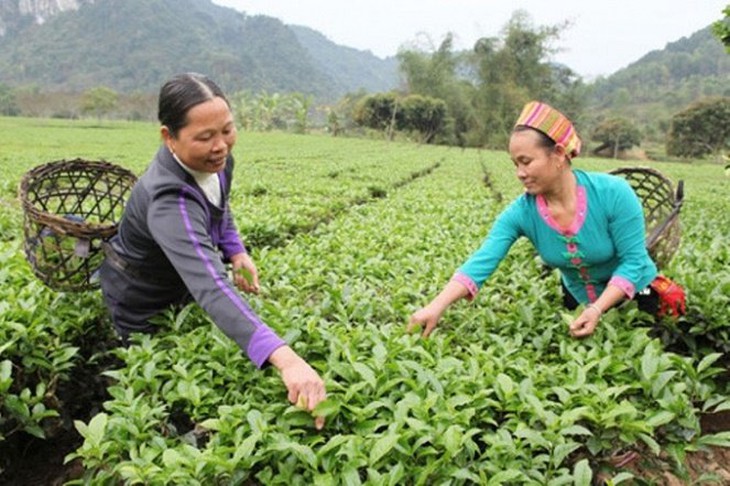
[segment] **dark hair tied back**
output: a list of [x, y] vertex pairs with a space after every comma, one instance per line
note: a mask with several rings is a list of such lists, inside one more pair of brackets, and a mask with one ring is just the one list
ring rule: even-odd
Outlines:
[[172, 136], [176, 136], [178, 131], [187, 124], [187, 114], [190, 109], [199, 104], [219, 97], [229, 104], [223, 92], [218, 85], [204, 75], [196, 73], [186, 73], [176, 75], [167, 81], [160, 90], [158, 106], [158, 119], [162, 125], [167, 127]]

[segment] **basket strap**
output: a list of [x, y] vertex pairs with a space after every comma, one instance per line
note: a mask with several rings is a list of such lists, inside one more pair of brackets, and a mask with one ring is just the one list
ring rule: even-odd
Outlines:
[[119, 255], [108, 241], [103, 241], [101, 245], [108, 263], [116, 269], [135, 278], [142, 278], [142, 274]]
[[148, 283], [169, 286], [172, 281], [168, 278], [161, 277], [153, 273], [147, 272], [140, 267], [129, 262], [116, 252], [112, 244], [108, 241], [103, 241], [101, 245], [106, 258], [105, 261], [118, 271], [125, 274], [131, 278], [144, 281]]
[[678, 184], [672, 211], [670, 213], [660, 225], [654, 229], [647, 239], [647, 247], [651, 248], [654, 244], [661, 236], [669, 225], [677, 218], [678, 218], [684, 201], [684, 183], [681, 179]]
[[666, 229], [678, 216], [679, 212], [679, 208], [675, 208], [669, 216], [663, 221], [661, 225], [655, 228], [647, 238], [646, 245], [650, 249], [655, 243], [662, 235]]

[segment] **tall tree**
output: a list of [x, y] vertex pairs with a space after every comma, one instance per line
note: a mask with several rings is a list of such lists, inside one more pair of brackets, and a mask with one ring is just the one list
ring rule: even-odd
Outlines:
[[[471, 137], [483, 145], [502, 148], [506, 145], [514, 120], [523, 104], [531, 99], [538, 99], [552, 104], [562, 109], [569, 116], [576, 115], [562, 106], [562, 98], [568, 98], [576, 83], [574, 73], [566, 68], [552, 64], [549, 59], [554, 50], [550, 44], [558, 38], [563, 26], [534, 26], [526, 11], [518, 10], [513, 15], [503, 30], [503, 38], [484, 38], [477, 41], [473, 50], [473, 62], [478, 78], [477, 92], [474, 103], [478, 110], [480, 123]], [[579, 101], [579, 97], [573, 97], [574, 105]], [[579, 110], [577, 105], [570, 110]]]
[[416, 94], [442, 100], [446, 103], [446, 111], [442, 133], [445, 143], [464, 145], [463, 135], [475, 121], [475, 116], [471, 102], [473, 91], [473, 85], [458, 72], [469, 71], [464, 54], [455, 53], [453, 49], [453, 36], [449, 33], [436, 49], [430, 51], [423, 48], [415, 48], [408, 50], [402, 50], [398, 53], [399, 67], [401, 72], [405, 79], [405, 89], [408, 94]]
[[713, 24], [713, 32], [718, 38], [725, 46], [729, 54], [730, 52], [730, 4], [723, 10], [724, 18], [719, 20]]
[[456, 82], [456, 69], [458, 65], [458, 57], [453, 51], [453, 35], [448, 33], [438, 48], [431, 53], [423, 50], [402, 50], [397, 54], [400, 64], [400, 70], [404, 74], [408, 92], [420, 94], [437, 98], [443, 98]]
[[587, 90], [578, 76], [569, 68], [550, 62], [554, 50], [550, 44], [556, 40], [565, 25], [535, 27], [526, 11], [516, 11], [503, 30], [501, 37], [482, 38], [475, 43], [472, 53], [457, 53], [453, 52], [453, 38], [449, 34], [438, 47], [429, 51], [419, 48], [401, 51], [398, 57], [408, 93], [421, 95], [443, 100], [448, 108], [441, 142], [452, 144], [505, 148], [513, 123], [524, 103], [534, 98], [553, 104], [574, 119], [580, 115], [587, 96]]
[[674, 115], [667, 137], [667, 154], [683, 157], [702, 157], [713, 153], [720, 161], [724, 152], [730, 150], [730, 97], [722, 97], [718, 98], [708, 98], [695, 103], [686, 109]]
[[607, 149], [611, 150], [613, 158], [617, 157], [619, 152], [640, 144], [641, 140], [641, 132], [632, 122], [625, 118], [619, 117], [604, 120], [593, 130], [593, 139], [601, 143], [593, 152], [599, 153]]
[[118, 101], [118, 95], [116, 91], [107, 87], [102, 86], [90, 89], [85, 92], [82, 97], [82, 104], [81, 109], [83, 113], [92, 114], [100, 120], [105, 115], [106, 115], [116, 108]]

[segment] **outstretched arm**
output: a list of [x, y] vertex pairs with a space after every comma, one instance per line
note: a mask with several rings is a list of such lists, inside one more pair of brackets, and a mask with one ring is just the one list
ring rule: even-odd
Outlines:
[[427, 338], [436, 326], [444, 311], [452, 304], [459, 299], [467, 297], [470, 293], [466, 286], [456, 280], [452, 279], [438, 295], [426, 306], [416, 312], [411, 317], [407, 329], [410, 333], [417, 325], [425, 325], [422, 336]]
[[518, 199], [500, 214], [482, 245], [460, 268], [438, 296], [432, 300], [429, 304], [413, 314], [410, 319], [407, 329], [410, 333], [417, 325], [425, 325], [422, 336], [427, 337], [434, 329], [444, 311], [456, 301], [462, 298], [473, 299], [484, 281], [492, 274], [517, 238], [522, 234], [520, 222], [523, 216], [523, 199]]
[[160, 196], [150, 205], [147, 224], [153, 237], [177, 271], [193, 298], [211, 317], [217, 326], [241, 348], [259, 368], [263, 365], [271, 353], [286, 343], [266, 326], [236, 290], [209, 235], [204, 202], [195, 191], [184, 186], [178, 190]]

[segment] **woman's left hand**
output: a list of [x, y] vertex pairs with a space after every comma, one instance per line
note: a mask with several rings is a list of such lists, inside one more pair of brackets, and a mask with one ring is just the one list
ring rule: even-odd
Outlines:
[[248, 293], [258, 294], [260, 289], [258, 275], [256, 267], [250, 256], [246, 253], [240, 253], [231, 257], [234, 282], [237, 287], [241, 290]]
[[586, 337], [592, 334], [595, 330], [598, 324], [601, 314], [589, 306], [588, 308], [584, 309], [580, 316], [571, 323], [569, 329], [572, 336], [577, 338]]

